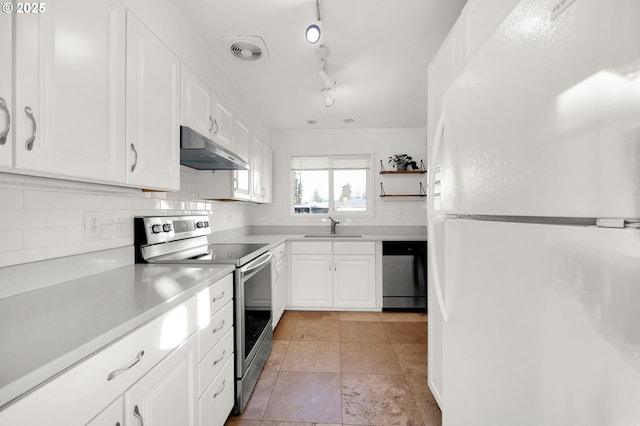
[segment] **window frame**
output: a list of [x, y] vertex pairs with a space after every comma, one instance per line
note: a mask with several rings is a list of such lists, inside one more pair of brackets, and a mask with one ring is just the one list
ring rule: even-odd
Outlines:
[[[306, 169], [295, 169], [291, 166], [292, 160], [298, 157], [324, 157], [326, 158], [342, 156], [340, 155], [289, 155], [289, 166], [290, 186], [289, 190], [290, 198], [289, 216], [293, 218], [327, 218], [328, 216], [353, 217], [359, 217], [361, 218], [374, 216], [374, 153], [359, 153], [357, 154], [342, 154], [345, 156], [355, 156], [368, 157], [368, 168], [332, 168], [332, 167], [317, 169], [318, 170], [328, 171], [328, 180], [329, 196], [328, 201], [329, 211], [326, 213], [295, 213], [295, 200], [294, 187], [295, 183], [294, 174], [297, 171], [303, 171]], [[366, 174], [366, 211], [335, 211], [334, 176], [334, 170], [364, 170]]]

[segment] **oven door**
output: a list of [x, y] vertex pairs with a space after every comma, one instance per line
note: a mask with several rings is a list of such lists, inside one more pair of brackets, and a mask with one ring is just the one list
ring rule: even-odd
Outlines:
[[236, 346], [237, 354], [236, 359], [237, 365], [236, 372], [238, 378], [242, 378], [250, 365], [268, 334], [272, 332], [272, 320], [271, 277], [272, 253], [268, 252], [236, 270]]

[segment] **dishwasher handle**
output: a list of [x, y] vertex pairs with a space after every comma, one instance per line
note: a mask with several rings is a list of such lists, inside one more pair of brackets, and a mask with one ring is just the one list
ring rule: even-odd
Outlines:
[[382, 241], [383, 252], [383, 256], [412, 256], [410, 255], [419, 256], [425, 256], [427, 241]]

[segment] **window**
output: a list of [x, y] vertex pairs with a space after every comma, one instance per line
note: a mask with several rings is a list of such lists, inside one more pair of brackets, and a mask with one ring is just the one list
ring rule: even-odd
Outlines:
[[367, 195], [371, 190], [370, 175], [370, 170], [371, 155], [314, 156], [295, 156], [291, 158], [292, 194], [292, 215], [332, 214], [336, 213], [355, 214], [365, 214], [371, 212], [371, 207]]

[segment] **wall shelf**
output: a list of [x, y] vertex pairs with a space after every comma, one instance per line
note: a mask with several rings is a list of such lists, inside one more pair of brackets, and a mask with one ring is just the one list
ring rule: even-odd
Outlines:
[[386, 194], [384, 190], [384, 188], [382, 182], [380, 184], [380, 197], [426, 197], [426, 193], [423, 186], [422, 182], [419, 182], [419, 193], [417, 194]]
[[424, 166], [423, 160], [420, 160], [420, 168], [417, 170], [392, 170], [388, 171], [384, 169], [383, 163], [381, 159], [380, 161], [381, 169], [379, 173], [382, 174], [425, 174], [427, 171]]

